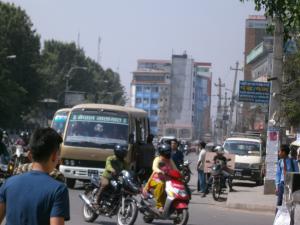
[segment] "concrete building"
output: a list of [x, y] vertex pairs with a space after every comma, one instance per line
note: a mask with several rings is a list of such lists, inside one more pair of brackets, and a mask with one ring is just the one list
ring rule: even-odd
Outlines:
[[138, 60], [137, 70], [133, 72], [133, 79], [131, 85], [131, 105], [135, 107], [143, 109], [147, 111], [149, 115], [151, 128], [152, 133], [159, 136], [175, 136], [179, 139], [184, 139], [189, 140], [202, 138], [210, 132], [210, 107], [211, 103], [210, 99], [211, 93], [211, 63], [195, 63], [193, 59], [188, 57], [186, 53], [182, 55], [173, 55], [171, 61], [165, 60]]
[[211, 88], [212, 82], [211, 63], [195, 62], [194, 65], [194, 84], [195, 88], [194, 99], [194, 111], [193, 124], [199, 124], [198, 126], [194, 126], [194, 138], [202, 139], [206, 136], [211, 132], [210, 120], [211, 110]]
[[137, 70], [133, 72], [133, 79], [131, 83], [131, 106], [143, 109], [148, 112], [148, 117], [149, 115], [151, 133], [155, 135], [163, 135], [163, 126], [167, 121], [168, 115], [170, 80], [170, 61], [164, 60], [138, 60]]

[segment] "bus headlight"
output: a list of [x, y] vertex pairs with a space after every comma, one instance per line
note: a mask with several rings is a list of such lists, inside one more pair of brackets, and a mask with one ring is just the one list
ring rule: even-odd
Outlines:
[[70, 165], [70, 161], [66, 159], [65, 161], [64, 159], [64, 164], [68, 166]]
[[70, 164], [71, 166], [75, 166], [75, 161], [74, 160], [70, 160]]

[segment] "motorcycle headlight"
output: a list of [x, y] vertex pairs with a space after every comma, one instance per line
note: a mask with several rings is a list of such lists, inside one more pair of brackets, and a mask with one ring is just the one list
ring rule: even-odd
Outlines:
[[252, 169], [259, 169], [260, 168], [260, 164], [251, 164], [250, 167]]

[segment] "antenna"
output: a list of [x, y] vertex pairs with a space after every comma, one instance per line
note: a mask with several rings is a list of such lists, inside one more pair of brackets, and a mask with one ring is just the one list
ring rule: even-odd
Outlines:
[[100, 49], [101, 43], [101, 38], [99, 35], [98, 40], [97, 55], [97, 63], [100, 64], [101, 62], [101, 47]]

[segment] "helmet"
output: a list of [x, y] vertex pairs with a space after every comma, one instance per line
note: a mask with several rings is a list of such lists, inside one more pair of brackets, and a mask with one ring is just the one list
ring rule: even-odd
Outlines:
[[114, 154], [115, 154], [117, 158], [122, 159], [124, 159], [126, 157], [128, 150], [128, 146], [126, 145], [116, 145], [114, 148]]
[[214, 150], [216, 151], [214, 152], [217, 152], [219, 154], [224, 154], [224, 150], [222, 146], [216, 146]]
[[163, 145], [159, 146], [158, 151], [160, 155], [165, 157], [166, 158], [170, 158], [171, 156], [171, 148], [169, 144], [161, 144]]

